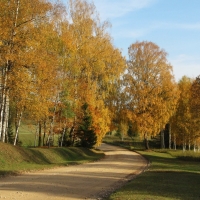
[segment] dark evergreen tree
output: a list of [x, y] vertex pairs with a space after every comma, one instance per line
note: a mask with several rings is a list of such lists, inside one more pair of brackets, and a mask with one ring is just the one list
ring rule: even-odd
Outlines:
[[82, 123], [80, 123], [78, 130], [78, 135], [80, 139], [80, 144], [82, 147], [91, 148], [95, 145], [97, 141], [97, 137], [94, 130], [92, 126], [92, 117], [88, 109], [88, 104], [86, 103], [82, 106], [83, 114], [83, 118]]

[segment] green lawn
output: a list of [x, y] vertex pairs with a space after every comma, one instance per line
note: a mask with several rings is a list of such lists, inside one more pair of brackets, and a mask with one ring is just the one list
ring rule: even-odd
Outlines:
[[[198, 162], [198, 159], [193, 159], [194, 161], [187, 161], [186, 157], [183, 158], [184, 153], [180, 151], [159, 152], [153, 151], [137, 151], [145, 157], [150, 161], [150, 166], [148, 170], [134, 179], [121, 189], [115, 193], [110, 196], [109, 200], [196, 200], [200, 199], [200, 162]], [[194, 157], [200, 157], [200, 153], [196, 153]], [[192, 153], [191, 152], [189, 157], [191, 158]]]
[[[34, 147], [35, 138], [36, 126], [26, 123], [22, 123], [19, 129], [19, 141], [21, 142], [21, 146], [26, 147]], [[58, 146], [58, 138], [61, 136], [55, 134], [54, 137], [54, 146]], [[38, 139], [37, 137], [36, 144], [37, 146], [38, 144]], [[43, 138], [43, 133], [42, 136]], [[47, 140], [47, 135], [46, 138]], [[38, 135], [37, 136], [38, 138]]]

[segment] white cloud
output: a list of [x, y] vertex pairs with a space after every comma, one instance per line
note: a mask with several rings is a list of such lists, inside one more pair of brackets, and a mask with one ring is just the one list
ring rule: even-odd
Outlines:
[[188, 55], [184, 54], [179, 54], [174, 60], [173, 58], [173, 62], [175, 63], [179, 63], [186, 62], [184, 63], [195, 61], [197, 60], [200, 61], [200, 58], [198, 57]]
[[127, 38], [125, 39], [129, 38], [134, 39], [144, 36], [146, 33], [147, 35], [148, 30], [142, 29], [137, 29], [133, 30], [124, 30], [116, 32], [113, 32], [112, 34], [115, 39], [120, 38]]
[[[193, 30], [200, 30], [200, 23], [198, 24], [178, 24], [168, 23], [170, 24], [164, 23], [152, 23], [154, 24], [150, 24], [144, 28], [139, 28], [133, 27], [132, 29], [128, 28], [123, 28], [123, 26], [120, 30], [120, 25], [117, 26], [119, 30], [112, 33], [112, 34], [115, 39], [120, 38], [131, 38], [133, 39], [145, 36], [154, 31], [164, 29], [176, 29]], [[179, 60], [181, 57], [180, 55]]]
[[181, 79], [181, 77], [185, 75], [191, 78], [194, 78], [200, 75], [200, 59], [199, 57], [184, 55], [186, 54], [182, 54], [180, 55], [179, 55], [174, 59], [171, 60], [171, 63], [174, 69], [174, 71], [175, 77], [177, 81]]
[[152, 25], [153, 28], [156, 29], [177, 29], [192, 30], [200, 30], [200, 23], [181, 23], [165, 22], [154, 22]]
[[182, 29], [195, 30], [200, 30], [200, 23], [196, 23], [194, 24], [177, 24], [176, 27]]
[[127, 14], [128, 13], [136, 10], [141, 9], [150, 5], [157, 0], [93, 0], [94, 4], [95, 4], [96, 8], [99, 13], [102, 20], [107, 20], [120, 17]]
[[150, 24], [144, 28], [139, 28], [133, 27], [132, 29], [128, 28], [123, 28], [123, 23], [121, 29], [120, 28], [120, 24], [119, 24], [115, 27], [118, 27], [119, 31], [116, 31], [112, 33], [112, 34], [115, 39], [120, 38], [133, 38], [131, 39], [142, 37], [149, 34], [150, 33], [157, 30], [166, 29], [176, 29], [193, 30], [200, 30], [200, 23], [198, 24], [185, 24], [161, 23], [157, 23], [153, 22], [155, 23]]

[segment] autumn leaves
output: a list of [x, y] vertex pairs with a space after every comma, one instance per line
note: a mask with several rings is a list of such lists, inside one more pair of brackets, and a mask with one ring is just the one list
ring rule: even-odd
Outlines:
[[[47, 1], [40, 0], [36, 1], [27, 0], [9, 1], [5, 1], [0, 2], [1, 24], [0, 23], [1, 58], [0, 62], [1, 68], [1, 100], [0, 135], [3, 142], [8, 141], [8, 124], [10, 123], [15, 126], [15, 134], [14, 145], [16, 144], [19, 132], [20, 123], [23, 118], [30, 119], [36, 126], [36, 140], [35, 144], [42, 145], [49, 143], [55, 132], [55, 126], [62, 134], [70, 134], [70, 141], [73, 145], [74, 141], [77, 137], [77, 131], [82, 119], [82, 112], [81, 108], [83, 104], [87, 103], [93, 120], [92, 126], [97, 136], [97, 143], [100, 143], [105, 133], [109, 131], [110, 121], [111, 123], [109, 108], [106, 106], [105, 101], [113, 87], [113, 83], [118, 79], [124, 70], [125, 66], [125, 61], [119, 50], [114, 47], [110, 37], [106, 30], [109, 25], [106, 23], [101, 23], [95, 10], [94, 5], [80, 0], [73, 0], [68, 2], [67, 9], [58, 2], [54, 4]], [[14, 116], [11, 121], [10, 115]]]
[[192, 147], [194, 151], [199, 150], [200, 150], [200, 132], [199, 128], [200, 122], [199, 118], [200, 108], [200, 95], [199, 97], [200, 91], [200, 87], [199, 76], [194, 80], [190, 79], [189, 77], [183, 76], [181, 80], [179, 81], [178, 85], [180, 93], [180, 97], [178, 101], [176, 112], [172, 117], [170, 121], [171, 121], [172, 127], [172, 138], [174, 145], [175, 150], [177, 145], [182, 146], [183, 150], [189, 149], [190, 151]]
[[[151, 42], [137, 42], [129, 47], [129, 59], [127, 65], [127, 72], [123, 77], [123, 81], [125, 104], [125, 108], [127, 111], [127, 115], [126, 119], [128, 119], [132, 122], [136, 122], [138, 131], [145, 139], [147, 141], [150, 136], [153, 136], [159, 133], [164, 128], [170, 117], [175, 110], [175, 106], [178, 98], [176, 84], [173, 77], [171, 67], [166, 58], [166, 52], [158, 47], [158, 46]], [[148, 149], [148, 143], [146, 143], [147, 147]]]
[[[48, 1], [39, 0], [35, 1], [29, 0], [2, 0], [0, 4], [0, 59], [1, 73], [0, 77], [1, 85], [0, 129], [0, 139], [4, 142], [9, 142], [8, 125], [15, 125], [15, 135], [14, 144], [17, 144], [18, 135], [21, 121], [27, 119], [36, 126], [35, 145], [50, 145], [54, 134], [61, 134], [60, 145], [66, 144], [74, 145], [76, 140], [82, 138], [78, 131], [84, 119], [82, 106], [86, 104], [91, 121], [91, 127], [87, 127], [95, 132], [97, 139], [97, 144], [100, 144], [105, 134], [110, 131], [120, 129], [126, 134], [130, 126], [146, 139], [159, 133], [175, 112], [179, 95], [179, 91], [173, 77], [171, 65], [167, 62], [167, 53], [152, 42], [137, 42], [129, 47], [129, 58], [127, 62], [119, 50], [113, 46], [112, 40], [107, 31], [109, 23], [100, 21], [94, 5], [84, 0], [69, 0], [66, 8], [58, 2], [53, 4]], [[63, 142], [64, 138], [69, 141]]]

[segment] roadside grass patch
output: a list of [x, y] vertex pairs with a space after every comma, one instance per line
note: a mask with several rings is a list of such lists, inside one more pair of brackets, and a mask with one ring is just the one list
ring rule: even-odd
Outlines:
[[189, 161], [193, 161], [200, 162], [200, 152], [196, 151], [198, 152], [190, 151], [184, 151], [178, 150], [180, 151], [169, 151], [168, 153], [177, 158], [181, 160]]
[[66, 147], [60, 148], [27, 148], [15, 146], [9, 144], [1, 143], [0, 141], [0, 175], [4, 175], [11, 174], [13, 175], [33, 170], [40, 170], [44, 169], [70, 165], [71, 164], [79, 164], [94, 161], [100, 159], [105, 155], [101, 151], [92, 149], [78, 148], [74, 147], [64, 148]]
[[[122, 188], [111, 195], [108, 199], [111, 200], [168, 200], [195, 200], [200, 199], [200, 163], [198, 162], [200, 155], [199, 153], [194, 153], [192, 152], [188, 153], [180, 151], [156, 150], [154, 151], [137, 151], [142, 155], [149, 160], [150, 164], [150, 168], [142, 174], [137, 177]], [[186, 159], [182, 159], [183, 156]]]

